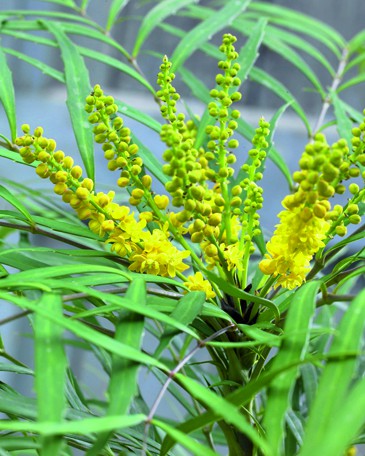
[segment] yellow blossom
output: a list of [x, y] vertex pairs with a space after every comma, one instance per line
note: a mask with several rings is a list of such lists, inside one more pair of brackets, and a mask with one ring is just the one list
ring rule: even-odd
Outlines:
[[211, 299], [215, 297], [216, 295], [212, 288], [212, 287], [209, 281], [205, 280], [201, 272], [196, 272], [194, 275], [187, 277], [187, 281], [183, 283], [188, 287], [190, 291], [204, 291], [206, 295], [207, 299]]
[[237, 241], [237, 243], [226, 246], [223, 244], [220, 246], [227, 264], [228, 271], [230, 271], [236, 267], [238, 271], [242, 270], [242, 261], [243, 253], [241, 249], [240, 250], [240, 245]]
[[132, 253], [129, 259], [131, 262], [129, 269], [137, 272], [158, 275], [166, 277], [175, 277], [177, 272], [182, 272], [189, 267], [182, 261], [191, 254], [187, 251], [179, 251], [167, 238], [164, 232], [156, 228], [152, 233], [146, 232], [143, 241], [143, 247], [139, 247], [136, 251]]
[[302, 284], [310, 267], [310, 262], [313, 256], [324, 244], [323, 239], [325, 239], [327, 231], [329, 230], [330, 224], [322, 218], [317, 217], [304, 203], [293, 208], [287, 209], [279, 214], [280, 222], [277, 227], [272, 238], [267, 245], [267, 252], [266, 259], [262, 260], [259, 266], [261, 271], [265, 274], [281, 275], [280, 276], [275, 286], [281, 285], [285, 288], [292, 289]]

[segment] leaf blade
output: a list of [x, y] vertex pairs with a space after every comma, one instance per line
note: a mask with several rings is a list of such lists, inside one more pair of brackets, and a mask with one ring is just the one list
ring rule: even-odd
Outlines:
[[172, 64], [172, 71], [175, 71], [182, 66], [186, 59], [206, 41], [212, 33], [215, 33], [219, 31], [232, 21], [248, 7], [250, 0], [239, 0], [227, 3], [226, 5], [214, 14], [204, 20], [184, 36], [175, 49], [171, 57]]
[[84, 101], [91, 89], [89, 79], [88, 71], [83, 59], [75, 46], [63, 31], [61, 26], [54, 22], [47, 22], [43, 22], [48, 31], [54, 35], [60, 47], [62, 57], [64, 64], [67, 93], [67, 99], [66, 103], [69, 111], [73, 129], [80, 153], [86, 171], [89, 178], [95, 181], [94, 147], [92, 129], [89, 123], [87, 114], [84, 110]]
[[12, 74], [7, 62], [5, 54], [0, 46], [0, 69], [1, 67], [0, 76], [0, 101], [3, 106], [8, 122], [11, 134], [13, 142], [17, 136], [16, 125], [16, 118], [15, 95]]

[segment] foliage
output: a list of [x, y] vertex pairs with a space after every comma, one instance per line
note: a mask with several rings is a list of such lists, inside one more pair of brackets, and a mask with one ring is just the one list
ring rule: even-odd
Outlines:
[[[1, 321], [1, 326], [27, 316], [34, 341], [34, 367], [16, 359], [6, 341], [2, 342], [0, 370], [34, 378], [35, 399], [2, 382], [0, 389], [0, 424], [1, 454], [67, 455], [78, 449], [88, 456], [122, 454], [269, 455], [351, 455], [364, 439], [364, 384], [363, 339], [365, 315], [365, 291], [358, 292], [364, 270], [364, 249], [355, 250], [365, 236], [361, 218], [364, 212], [365, 121], [363, 115], [341, 98], [344, 91], [363, 82], [364, 31], [348, 41], [327, 25], [295, 11], [264, 2], [244, 0], [226, 1], [203, 6], [189, 0], [148, 2], [149, 12], [141, 19], [131, 53], [113, 37], [114, 27], [122, 20], [127, 1], [111, 1], [105, 26], [87, 16], [89, 1], [48, 1], [62, 6], [67, 12], [46, 10], [2, 11], [0, 33], [17, 39], [60, 50], [64, 68], [62, 72], [39, 60], [10, 48], [0, 47], [0, 99], [8, 120], [10, 137], [1, 131], [0, 154], [5, 165], [7, 159], [33, 167], [39, 178], [48, 179], [64, 204], [18, 182], [4, 180], [0, 193], [11, 209], [1, 210], [0, 299], [22, 311]], [[9, 53], [67, 86], [67, 104], [83, 167], [57, 147], [55, 140], [47, 137], [42, 128], [24, 124], [18, 136], [12, 73], [6, 60]], [[158, 104], [163, 123], [107, 94], [99, 84], [91, 86], [85, 57], [101, 62], [133, 78]], [[256, 65], [260, 48], [265, 46], [285, 59], [305, 76], [323, 103], [314, 128], [303, 108], [282, 83]], [[293, 175], [271, 141], [281, 115], [289, 106], [308, 131], [308, 142]], [[289, 188], [275, 232], [268, 240], [263, 234], [259, 214], [270, 202], [259, 185], [267, 160], [272, 160], [286, 178]], [[241, 85], [249, 78], [267, 88], [285, 102], [269, 122], [261, 117], [255, 129], [240, 116]], [[170, 58], [159, 56], [158, 87], [140, 71], [141, 49], [148, 49], [148, 37], [158, 28], [180, 40]], [[79, 382], [68, 352], [69, 344], [90, 355], [107, 380], [100, 398], [89, 394], [87, 386]], [[197, 49], [219, 62], [215, 88], [209, 90], [185, 65]], [[132, 117], [160, 134], [164, 165], [126, 128], [124, 117]], [[114, 172], [118, 191], [97, 191], [93, 142], [101, 146], [109, 170]], [[177, 75], [205, 105], [203, 116], [181, 114], [174, 80]], [[78, 44], [77, 36], [93, 38], [119, 54], [118, 58]], [[333, 80], [327, 90], [309, 63], [311, 57], [321, 64]], [[187, 31], [167, 21], [173, 16], [177, 25], [183, 15], [197, 20], [195, 27]], [[27, 232], [62, 242], [52, 247], [39, 247]], [[324, 133], [335, 124], [339, 138], [330, 145]], [[209, 42], [212, 35], [228, 29], [219, 48]], [[171, 401], [173, 414], [166, 418], [159, 405]], [[239, 140], [253, 143], [243, 161]], [[152, 382], [160, 384], [152, 405], [148, 394]], [[155, 182], [163, 184], [167, 193], [157, 193]], [[349, 76], [354, 68], [359, 68], [358, 76]], [[328, 112], [334, 119], [324, 124]], [[308, 44], [307, 36], [319, 45]], [[74, 211], [64, 211], [67, 203]]]

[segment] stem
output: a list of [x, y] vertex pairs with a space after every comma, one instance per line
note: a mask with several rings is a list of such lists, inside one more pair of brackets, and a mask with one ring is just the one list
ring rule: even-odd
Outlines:
[[347, 62], [348, 55], [349, 51], [346, 46], [343, 50], [336, 73], [331, 86], [328, 92], [328, 94], [325, 98], [322, 107], [322, 109], [315, 124], [313, 128], [312, 139], [323, 123], [325, 117], [328, 110], [331, 105], [331, 93], [335, 91], [338, 87], [342, 79], [343, 75]]
[[145, 456], [147, 452], [147, 446], [148, 430], [151, 422], [156, 412], [159, 405], [162, 400], [167, 389], [174, 377], [201, 348], [205, 346], [206, 343], [220, 336], [235, 327], [234, 323], [229, 325], [217, 331], [210, 336], [204, 339], [199, 341], [195, 347], [179, 362], [175, 368], [168, 373], [168, 377], [151, 408], [149, 413], [146, 419], [145, 426], [143, 446], [141, 456]]

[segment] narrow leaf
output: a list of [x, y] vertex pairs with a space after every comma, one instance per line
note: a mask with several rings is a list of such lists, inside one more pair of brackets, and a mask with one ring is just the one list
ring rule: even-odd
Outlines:
[[[285, 323], [284, 333], [290, 333], [291, 337], [284, 338], [278, 353], [275, 357], [271, 368], [274, 370], [284, 365], [303, 359], [309, 340], [311, 320], [315, 309], [315, 299], [319, 286], [319, 282], [311, 282], [301, 287], [293, 297]], [[290, 395], [295, 383], [297, 372], [294, 370], [283, 373], [272, 382], [267, 393], [267, 400], [264, 413], [263, 424], [269, 444], [275, 454], [280, 454], [284, 431], [284, 425], [285, 415], [289, 406], [290, 400]]]
[[337, 94], [333, 91], [331, 94], [331, 97], [337, 122], [337, 130], [340, 137], [346, 140], [349, 147], [351, 148], [351, 140], [352, 136], [351, 132], [352, 128], [352, 123], [348, 116], [347, 116], [345, 108]]
[[9, 48], [3, 48], [3, 51], [18, 58], [40, 70], [42, 73], [55, 79], [62, 83], [65, 83], [65, 79], [63, 73], [55, 69], [39, 60], [17, 51]]
[[[64, 351], [62, 340], [62, 327], [53, 324], [47, 317], [46, 319], [39, 312], [36, 316], [34, 325], [35, 343], [35, 387], [37, 395], [38, 411], [38, 421], [59, 423], [63, 420], [63, 416], [65, 405], [65, 374], [67, 361]], [[62, 300], [60, 294], [44, 294], [38, 305], [44, 312], [52, 314], [58, 317], [62, 317]], [[62, 439], [58, 436], [51, 436], [41, 439], [42, 456], [52, 456], [60, 452], [63, 444]]]
[[201, 45], [209, 39], [211, 35], [216, 33], [224, 28], [248, 7], [250, 0], [235, 0], [228, 3], [214, 14], [204, 20], [189, 32], [185, 36], [179, 43], [175, 49], [171, 57], [171, 61], [173, 62], [173, 71], [176, 71]]
[[[183, 446], [190, 451], [193, 455], [200, 456], [218, 456], [220, 455], [205, 445], [203, 445], [180, 431], [175, 427], [171, 426], [165, 422], [157, 419], [153, 419], [152, 424], [156, 426], [165, 431], [168, 436], [175, 441]], [[160, 454], [165, 454], [164, 452]]]
[[[180, 322], [186, 325], [191, 324], [196, 317], [201, 313], [203, 306], [205, 302], [205, 292], [190, 292], [183, 297], [177, 302], [176, 306], [170, 315], [170, 317], [175, 319]], [[166, 328], [160, 337], [160, 341], [154, 355], [157, 359], [159, 357], [163, 350], [167, 347], [171, 340], [174, 336], [180, 333], [180, 331], [170, 328]]]
[[106, 27], [106, 32], [110, 31], [117, 19], [122, 9], [126, 6], [129, 1], [130, 0], [113, 0], [113, 1], [109, 9], [109, 12]]
[[67, 93], [67, 104], [75, 136], [83, 163], [88, 176], [93, 180], [95, 179], [95, 172], [93, 142], [92, 126], [88, 123], [88, 116], [84, 109], [84, 100], [91, 90], [90, 85], [88, 71], [82, 58], [76, 47], [65, 34], [57, 23], [44, 20], [44, 24], [48, 31], [54, 35], [60, 47], [62, 57], [64, 64]]
[[[328, 354], [333, 360], [327, 363], [320, 378], [317, 393], [306, 425], [303, 445], [300, 452], [300, 456], [308, 456], [316, 453], [326, 456], [331, 456], [326, 447], [329, 439], [335, 439], [338, 449], [332, 454], [341, 454], [342, 443], [329, 431], [336, 421], [340, 423], [346, 422], [347, 414], [342, 422], [342, 409], [346, 405], [351, 384], [358, 362], [356, 355], [360, 351], [365, 325], [365, 291], [363, 290], [351, 303], [342, 319], [335, 335]], [[347, 427], [346, 433], [350, 431]]]
[[0, 46], [0, 69], [1, 67], [0, 76], [0, 101], [3, 106], [7, 118], [13, 142], [17, 136], [16, 125], [16, 115], [15, 100], [14, 87], [12, 78], [12, 74], [8, 66], [5, 54]]
[[258, 51], [260, 47], [265, 36], [265, 31], [267, 24], [267, 19], [263, 17], [258, 21], [244, 46], [240, 49], [239, 53], [239, 57], [237, 61], [241, 66], [237, 76], [243, 81], [247, 78], [259, 55]]
[[[124, 359], [113, 353], [110, 381], [108, 388], [108, 392], [109, 402], [107, 412], [108, 416], [128, 414], [130, 404], [137, 392], [139, 363], [129, 359]], [[120, 342], [140, 351], [144, 328], [144, 320], [142, 315], [129, 310], [120, 312], [120, 319], [116, 326], [115, 339]], [[128, 289], [125, 299], [130, 300], [131, 305], [141, 305], [146, 306], [146, 288], [143, 279], [134, 279]], [[110, 432], [100, 434], [95, 444], [86, 452], [86, 456], [98, 456], [110, 437]]]
[[24, 205], [20, 202], [18, 198], [11, 193], [6, 188], [1, 185], [0, 186], [0, 198], [2, 198], [5, 200], [14, 207], [22, 214], [24, 215], [29, 222], [33, 225], [35, 223], [30, 214]]
[[102, 432], [121, 429], [137, 425], [143, 422], [146, 418], [146, 416], [142, 414], [133, 414], [135, 415], [121, 416], [116, 416], [92, 418], [81, 419], [73, 421], [69, 421], [55, 424], [50, 422], [38, 423], [19, 421], [0, 421], [0, 430], [28, 433], [28, 432], [41, 434], [46, 436], [51, 435], [63, 435], [67, 434], [86, 435], [95, 432]]
[[155, 27], [161, 22], [169, 16], [175, 14], [180, 9], [194, 2], [196, 0], [179, 0], [178, 2], [175, 0], [162, 0], [145, 15], [139, 28], [135, 42], [134, 48], [132, 54], [135, 59], [139, 53], [141, 47]]

